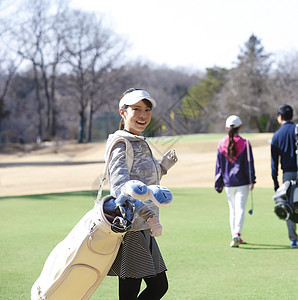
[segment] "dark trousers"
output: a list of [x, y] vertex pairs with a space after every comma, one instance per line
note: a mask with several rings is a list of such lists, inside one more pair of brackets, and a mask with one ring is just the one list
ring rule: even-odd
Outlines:
[[142, 278], [127, 278], [123, 279], [119, 278], [119, 300], [158, 300], [162, 298], [167, 291], [168, 287], [168, 283], [166, 273], [162, 272], [153, 277], [147, 278], [143, 278], [147, 286], [141, 293], [138, 297], [138, 295], [140, 290]]

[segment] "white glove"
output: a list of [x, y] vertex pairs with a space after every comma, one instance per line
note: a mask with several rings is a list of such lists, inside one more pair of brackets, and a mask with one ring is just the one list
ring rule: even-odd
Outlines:
[[147, 220], [149, 226], [151, 230], [151, 236], [156, 237], [157, 237], [161, 236], [162, 232], [162, 226], [159, 222], [159, 221], [158, 217], [151, 217], [153, 218], [149, 218], [148, 221]]
[[178, 161], [177, 154], [176, 156], [175, 150], [169, 150], [163, 157], [160, 164], [163, 170], [166, 172]]

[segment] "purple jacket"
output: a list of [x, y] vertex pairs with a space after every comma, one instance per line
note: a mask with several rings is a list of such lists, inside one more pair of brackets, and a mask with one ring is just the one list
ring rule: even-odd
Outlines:
[[[240, 186], [250, 184], [249, 169], [246, 144], [247, 146], [247, 141], [238, 135], [234, 135], [234, 140], [236, 143], [237, 154], [235, 158], [231, 161], [227, 156], [227, 149], [229, 141], [229, 135], [220, 140], [218, 145], [215, 178], [215, 191], [221, 192], [224, 186], [229, 187], [236, 186]], [[248, 142], [250, 156], [251, 170], [251, 176], [252, 184], [256, 182], [254, 162], [251, 145]]]

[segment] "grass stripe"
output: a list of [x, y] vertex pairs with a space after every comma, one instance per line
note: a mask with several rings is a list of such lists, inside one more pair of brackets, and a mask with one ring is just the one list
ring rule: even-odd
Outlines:
[[[287, 235], [286, 223], [278, 219], [273, 212], [274, 203], [272, 199], [273, 190], [266, 188], [255, 188], [254, 193], [254, 215], [247, 214], [244, 226], [243, 237], [247, 243], [238, 249], [228, 247], [231, 240], [228, 221], [228, 206], [225, 194], [217, 194], [212, 188], [176, 188], [172, 190], [174, 197], [173, 204], [169, 207], [161, 209], [161, 220], [164, 230], [158, 241], [168, 268], [169, 290], [164, 299], [169, 300], [180, 299], [296, 299], [298, 292], [295, 263], [298, 254], [297, 250], [288, 248], [290, 244]], [[1, 245], [0, 268], [0, 299], [7, 300], [29, 299], [31, 286], [39, 275], [46, 258], [55, 245], [62, 240], [79, 220], [93, 205], [93, 197], [91, 192], [80, 192], [13, 197], [4, 197], [0, 199], [0, 237]], [[117, 300], [117, 278], [107, 277], [91, 299]], [[251, 207], [248, 202], [247, 210]]]

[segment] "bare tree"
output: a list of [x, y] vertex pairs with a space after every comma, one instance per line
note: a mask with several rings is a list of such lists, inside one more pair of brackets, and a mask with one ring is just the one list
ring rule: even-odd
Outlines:
[[280, 96], [279, 103], [282, 101], [282, 103], [293, 103], [297, 101], [298, 79], [298, 52], [292, 53], [285, 56], [282, 60], [277, 63], [277, 67], [274, 73], [275, 82], [277, 82], [276, 87], [281, 89], [282, 91]]
[[67, 13], [67, 7], [59, 6], [64, 2], [62, 1], [57, 8], [57, 12], [49, 18], [49, 29], [47, 33], [48, 38], [43, 46], [44, 55], [41, 55], [41, 60], [39, 66], [42, 74], [43, 84], [44, 89], [47, 102], [47, 136], [52, 137], [56, 136], [57, 119], [57, 115], [58, 109], [56, 103], [56, 82], [60, 65], [63, 63], [64, 56], [65, 50], [63, 43], [64, 38], [67, 33], [67, 19], [64, 17]]
[[295, 52], [287, 54], [278, 62], [273, 74], [272, 77], [270, 89], [272, 93], [273, 97], [272, 104], [272, 122], [276, 122], [276, 111], [278, 107], [282, 104], [288, 104], [292, 106], [297, 113], [298, 111], [297, 99], [298, 89], [298, 52]]
[[[61, 62], [63, 56], [62, 39], [64, 32], [65, 20], [63, 16], [68, 7], [63, 4], [68, 3], [61, 0], [55, 2], [47, 0], [38, 0], [36, 1], [25, 1], [26, 7], [27, 8], [21, 20], [18, 25], [14, 25], [11, 29], [12, 34], [16, 37], [15, 50], [22, 58], [30, 63], [34, 72], [35, 90], [35, 94], [37, 106], [38, 124], [38, 135], [43, 136], [43, 133], [48, 140], [55, 135], [55, 83], [57, 75], [57, 70], [58, 66]], [[45, 126], [45, 134], [43, 129]], [[46, 122], [43, 121], [45, 118]]]
[[271, 54], [266, 53], [260, 39], [258, 39], [255, 35], [251, 35], [249, 39], [245, 44], [238, 57], [238, 61], [235, 68], [231, 69], [228, 74], [228, 79], [226, 84], [221, 93], [221, 107], [225, 108], [225, 114], [235, 113], [240, 114], [247, 124], [261, 132], [266, 130], [267, 123], [270, 118], [270, 115], [267, 109], [268, 105], [268, 95], [270, 92], [268, 83], [269, 83], [272, 62], [270, 58]]
[[20, 63], [15, 60], [7, 59], [8, 55], [7, 52], [5, 52], [1, 51], [0, 56], [0, 109], [0, 133], [1, 131], [1, 124], [4, 119], [8, 117], [10, 113], [5, 107], [5, 98], [8, 92], [8, 89], [11, 82], [14, 76], [19, 65], [19, 64]]
[[81, 143], [86, 139], [86, 128], [89, 126], [87, 141], [91, 139], [91, 131], [93, 114], [102, 104], [104, 99], [97, 97], [97, 92], [101, 87], [101, 78], [105, 71], [110, 69], [118, 60], [120, 53], [123, 53], [123, 45], [118, 37], [110, 30], [104, 27], [102, 20], [97, 18], [95, 14], [88, 13], [84, 13], [80, 11], [73, 11], [68, 15], [69, 24], [68, 31], [69, 33], [64, 40], [66, 51], [65, 55], [69, 73], [72, 74], [72, 87], [74, 100], [78, 102], [78, 110], [80, 118], [79, 133], [78, 141]]
[[[6, 42], [8, 38], [9, 40], [10, 35], [9, 24], [8, 19], [0, 17], [1, 19], [0, 28], [1, 26], [0, 32], [0, 36], [2, 43], [0, 50], [0, 133], [1, 129], [2, 121], [10, 115], [10, 111], [6, 109], [5, 103], [5, 99], [7, 95], [11, 82], [21, 62], [21, 60], [17, 58], [10, 54], [9, 48]], [[0, 12], [9, 5], [8, 1], [2, 1], [0, 4]]]

